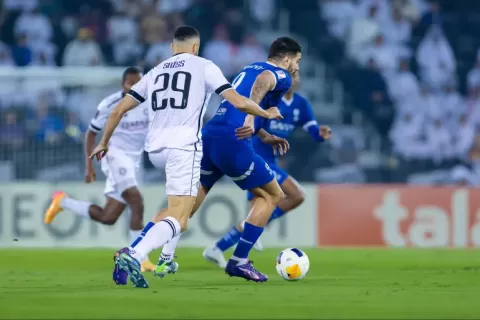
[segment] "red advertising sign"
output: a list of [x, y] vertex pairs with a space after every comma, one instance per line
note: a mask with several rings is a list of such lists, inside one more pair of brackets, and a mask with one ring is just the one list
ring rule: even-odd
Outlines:
[[460, 189], [452, 187], [424, 187], [400, 185], [391, 185], [357, 186], [340, 185], [336, 186], [320, 186], [318, 190], [318, 235], [317, 244], [321, 246], [359, 246], [428, 247], [480, 247], [480, 190], [474, 189]]

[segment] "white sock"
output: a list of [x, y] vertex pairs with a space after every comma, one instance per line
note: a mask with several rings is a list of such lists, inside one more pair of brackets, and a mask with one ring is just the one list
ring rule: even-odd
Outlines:
[[154, 225], [139, 243], [135, 247], [132, 252], [132, 256], [139, 261], [143, 261], [144, 258], [147, 257], [150, 252], [165, 245], [169, 241], [181, 232], [181, 227], [179, 222], [175, 218], [171, 217], [167, 217]]
[[[130, 230], [130, 243], [132, 243], [141, 235], [143, 230]], [[148, 260], [148, 256], [146, 256], [141, 262], [147, 261]]]
[[175, 250], [178, 244], [178, 242], [181, 236], [181, 234], [179, 234], [167, 242], [163, 247], [160, 259], [161, 260], [168, 262], [172, 261], [174, 257]]
[[89, 207], [93, 204], [91, 203], [86, 201], [73, 199], [68, 197], [64, 197], [61, 201], [61, 204], [62, 208], [67, 209], [78, 215], [89, 218], [90, 217], [89, 212]]

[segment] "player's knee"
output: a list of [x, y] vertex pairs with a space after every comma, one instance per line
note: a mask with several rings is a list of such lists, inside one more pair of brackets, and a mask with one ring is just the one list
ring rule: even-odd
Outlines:
[[276, 205], [275, 206], [284, 198], [285, 198], [285, 195], [282, 189], [280, 188], [276, 188], [275, 190], [270, 196], [272, 204]]

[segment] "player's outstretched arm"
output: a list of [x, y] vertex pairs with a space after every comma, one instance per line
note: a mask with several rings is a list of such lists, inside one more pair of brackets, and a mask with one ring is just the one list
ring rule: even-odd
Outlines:
[[252, 88], [250, 99], [240, 95], [234, 90], [228, 90], [222, 93], [222, 97], [225, 99], [238, 109], [243, 112], [256, 116], [258, 116], [269, 119], [282, 119], [281, 115], [277, 108], [271, 108], [267, 110], [263, 110], [259, 105], [267, 93], [275, 87], [275, 79], [271, 72], [267, 71], [263, 71], [257, 78]]
[[290, 148], [290, 146], [287, 140], [271, 134], [262, 128], [260, 128], [257, 133], [257, 136], [266, 144], [270, 144], [273, 148], [275, 156], [276, 155], [285, 155], [288, 151]]
[[90, 156], [90, 160], [96, 157], [98, 161], [105, 155], [108, 150], [108, 144], [111, 137], [114, 131], [125, 114], [126, 113], [136, 107], [139, 103], [138, 101], [128, 95], [126, 95], [114, 109], [111, 113], [109, 117], [105, 126], [104, 133], [98, 145], [94, 150]]

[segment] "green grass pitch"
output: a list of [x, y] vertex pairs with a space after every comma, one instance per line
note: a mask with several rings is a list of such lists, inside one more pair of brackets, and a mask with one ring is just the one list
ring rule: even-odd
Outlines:
[[[266, 284], [257, 284], [240, 279], [227, 277], [222, 270], [217, 269], [202, 259], [201, 250], [180, 248], [177, 252], [180, 268], [178, 273], [162, 280], [148, 275], [150, 289], [138, 289], [131, 286], [115, 286], [111, 278], [113, 250], [48, 250], [0, 249], [0, 319], [34, 318], [41, 319], [128, 319], [190, 319], [194, 318], [215, 319], [319, 319], [323, 318], [366, 319], [480, 319], [480, 256], [476, 250], [451, 250], [315, 249], [305, 250], [311, 260], [310, 272], [304, 280], [297, 282], [288, 282], [277, 276], [275, 269], [275, 258], [280, 249], [270, 249], [260, 253], [253, 253], [252, 258], [259, 269], [269, 274], [270, 278]], [[156, 259], [157, 253], [151, 257]]]

